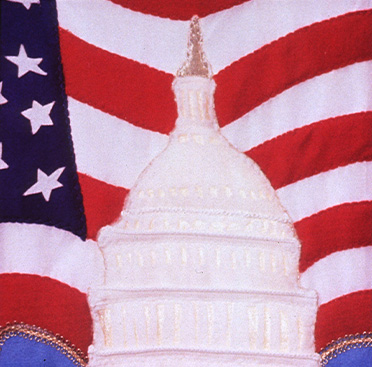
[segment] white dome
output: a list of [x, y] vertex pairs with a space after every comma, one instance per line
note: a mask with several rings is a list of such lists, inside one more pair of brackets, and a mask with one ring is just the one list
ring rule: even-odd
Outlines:
[[192, 18], [189, 57], [176, 78], [173, 87], [177, 98], [178, 118], [166, 149], [154, 159], [141, 175], [127, 198], [120, 220], [114, 225], [103, 228], [98, 241], [104, 255], [106, 267], [104, 285], [89, 292], [95, 331], [93, 345], [89, 348], [90, 366], [172, 367], [242, 366], [317, 367], [319, 358], [314, 352], [313, 334], [316, 311], [316, 296], [314, 292], [300, 288], [298, 282], [298, 268], [299, 246], [292, 223], [266, 177], [254, 162], [231, 146], [220, 133], [215, 115], [213, 99], [215, 84], [210, 77], [211, 72], [201, 49], [201, 38], [197, 18]]
[[269, 182], [256, 163], [230, 145], [220, 133], [214, 112], [213, 99], [215, 84], [213, 80], [195, 76], [177, 78], [174, 87], [179, 108], [179, 116], [174, 130], [171, 134], [169, 143], [165, 150], [155, 158], [140, 176], [137, 183], [131, 191], [126, 201], [120, 222], [114, 228], [133, 233], [201, 233], [206, 234], [223, 233], [254, 238], [290, 239], [294, 237], [291, 222]]

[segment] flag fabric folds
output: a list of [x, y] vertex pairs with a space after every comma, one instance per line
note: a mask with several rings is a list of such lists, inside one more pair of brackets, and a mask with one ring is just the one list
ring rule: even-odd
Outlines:
[[62, 360], [53, 357], [54, 365], [83, 364], [92, 337], [91, 320], [86, 298], [87, 289], [102, 278], [104, 265], [96, 241], [99, 230], [119, 217], [126, 196], [141, 172], [166, 145], [177, 116], [171, 85], [175, 74], [185, 58], [189, 20], [194, 13], [200, 15], [205, 50], [216, 80], [215, 107], [222, 133], [238, 149], [256, 161], [269, 179], [293, 221], [302, 246], [299, 270], [303, 286], [318, 290], [319, 304], [315, 334], [317, 351], [321, 353], [325, 366], [367, 365], [371, 359], [372, 303], [372, 127], [372, 1], [329, 0], [281, 1], [266, 0], [192, 1], [73, 0], [1, 0], [0, 77], [0, 216], [1, 286], [0, 325], [5, 327], [0, 338], [14, 330], [21, 336], [0, 353], [0, 364], [17, 350], [33, 351], [28, 335], [36, 330], [24, 325], [35, 325], [42, 340], [53, 338], [51, 349], [37, 348], [36, 356], [52, 355], [57, 343], [73, 357]]

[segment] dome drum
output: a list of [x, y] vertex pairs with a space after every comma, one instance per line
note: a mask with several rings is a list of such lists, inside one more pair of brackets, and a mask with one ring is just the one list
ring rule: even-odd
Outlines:
[[105, 285], [121, 285], [128, 289], [146, 289], [159, 286], [170, 288], [189, 289], [191, 284], [193, 289], [247, 290], [262, 289], [282, 289], [289, 290], [297, 287], [298, 275], [296, 265], [298, 261], [298, 248], [292, 243], [270, 241], [239, 239], [229, 236], [224, 237], [180, 235], [176, 236], [164, 235], [155, 236], [140, 235], [136, 238], [128, 235], [127, 241], [122, 237], [120, 241], [107, 243], [103, 249], [104, 257], [110, 265], [107, 270]]
[[[130, 357], [133, 352], [138, 355], [155, 353], [164, 350], [172, 357], [178, 350], [201, 351], [207, 353], [263, 354], [268, 352], [272, 355], [309, 359], [308, 366], [315, 366], [312, 331], [316, 309], [314, 305], [315, 293], [302, 291], [284, 293], [256, 292], [216, 292], [168, 291], [160, 290], [129, 292], [116, 288], [106, 288], [90, 295], [90, 301], [95, 303], [95, 322], [101, 326], [95, 345], [101, 352], [122, 353]], [[250, 366], [248, 357], [242, 366]], [[292, 305], [295, 297], [297, 306]]]

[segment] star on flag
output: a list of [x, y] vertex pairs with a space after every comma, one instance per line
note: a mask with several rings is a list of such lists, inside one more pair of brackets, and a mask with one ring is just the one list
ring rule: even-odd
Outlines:
[[0, 82], [0, 105], [7, 103], [8, 101], [2, 94], [2, 86], [3, 82]]
[[28, 224], [45, 225], [73, 233], [83, 240], [86, 238], [86, 223], [81, 194], [79, 186], [67, 107], [67, 101], [63, 83], [58, 32], [58, 23], [55, 0], [0, 0], [1, 16], [7, 22], [0, 22], [1, 50], [0, 64], [4, 67], [0, 79], [0, 123], [3, 154], [0, 158], [0, 226], [5, 223], [19, 223], [27, 231]]
[[51, 109], [54, 107], [55, 101], [45, 105], [41, 105], [41, 104], [34, 100], [32, 103], [32, 107], [28, 109], [21, 112], [23, 116], [30, 120], [31, 127], [33, 135], [37, 133], [41, 126], [50, 126], [54, 124], [50, 116]]
[[3, 170], [8, 168], [9, 167], [7, 163], [2, 159], [2, 141], [0, 144], [0, 170]]
[[28, 10], [29, 10], [32, 4], [40, 4], [40, 0], [7, 0], [7, 1], [15, 3], [19, 3], [23, 5]]
[[46, 72], [38, 66], [43, 60], [43, 58], [32, 58], [28, 57], [23, 44], [21, 44], [18, 56], [5, 56], [5, 58], [16, 65], [17, 65], [18, 69], [18, 78], [20, 78], [29, 72], [32, 72], [45, 76], [47, 75], [47, 72]]
[[37, 170], [37, 182], [28, 189], [22, 196], [34, 195], [32, 194], [42, 193], [44, 199], [48, 202], [50, 198], [51, 194], [53, 190], [63, 186], [58, 180], [58, 179], [64, 171], [65, 167], [61, 167], [56, 170], [51, 174], [49, 176], [40, 169]]

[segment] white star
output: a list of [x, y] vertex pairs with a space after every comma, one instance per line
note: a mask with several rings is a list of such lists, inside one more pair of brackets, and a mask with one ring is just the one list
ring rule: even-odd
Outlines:
[[32, 107], [28, 109], [21, 112], [23, 116], [30, 120], [32, 131], [33, 136], [39, 130], [41, 126], [49, 126], [53, 125], [53, 121], [50, 117], [50, 113], [55, 103], [55, 101], [52, 102], [43, 106], [34, 100], [32, 103]]
[[15, 64], [18, 66], [18, 78], [19, 78], [31, 71], [37, 74], [43, 75], [47, 75], [47, 73], [38, 66], [42, 61], [44, 59], [40, 58], [30, 58], [28, 57], [23, 44], [21, 44], [18, 56], [5, 56], [6, 59]]
[[2, 83], [4, 82], [0, 82], [0, 105], [7, 103], [9, 101], [2, 95], [1, 91], [2, 93]]
[[50, 198], [51, 192], [55, 189], [63, 186], [58, 180], [63, 171], [64, 171], [65, 167], [61, 167], [56, 170], [49, 176], [40, 169], [38, 169], [37, 174], [37, 182], [26, 191], [23, 196], [33, 195], [32, 194], [42, 193], [44, 199], [48, 202]]
[[6, 0], [8, 1], [22, 4], [24, 5], [26, 9], [30, 9], [30, 8], [32, 4], [40, 4], [40, 0]]
[[0, 170], [7, 169], [9, 167], [7, 163], [3, 160], [2, 159], [2, 143], [0, 143]]

